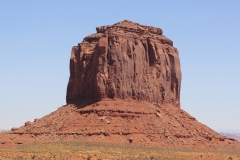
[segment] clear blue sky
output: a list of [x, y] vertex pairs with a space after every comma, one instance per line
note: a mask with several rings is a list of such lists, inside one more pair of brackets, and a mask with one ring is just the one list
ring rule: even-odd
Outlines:
[[0, 5], [0, 101], [0, 129], [8, 129], [21, 126], [28, 120], [33, 121], [34, 118], [39, 118], [55, 110], [65, 103], [66, 88], [69, 76], [69, 62], [71, 47], [81, 42], [84, 37], [95, 32], [95, 27], [103, 25], [109, 25], [126, 19], [146, 25], [162, 28], [164, 35], [173, 40], [175, 47], [179, 49], [183, 76], [181, 92], [181, 107], [201, 122], [214, 129], [227, 129], [240, 130], [240, 45], [240, 0], [234, 0], [229, 1], [223, 0], [195, 0], [170, 0], [166, 1], [154, 0], [149, 1], [133, 0], [124, 0], [118, 1], [104, 0], [100, 1], [92, 0], [87, 1], [75, 0], [53, 0], [49, 1], [45, 0], [38, 1], [26, 0], [19, 1], [7, 0], [1, 0]]

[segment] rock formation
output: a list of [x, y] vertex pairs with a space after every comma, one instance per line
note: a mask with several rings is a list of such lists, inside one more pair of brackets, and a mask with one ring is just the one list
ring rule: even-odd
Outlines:
[[161, 29], [142, 25], [125, 20], [110, 26], [96, 27], [97, 33], [85, 37], [83, 41], [76, 46], [73, 46], [70, 61], [70, 76], [67, 89], [67, 94], [66, 99], [67, 103], [71, 103], [77, 100], [80, 101], [88, 99], [92, 99], [94, 102], [99, 101], [103, 98], [119, 98], [123, 99], [129, 97], [138, 100], [143, 100], [156, 103], [171, 103], [176, 106], [180, 106], [180, 95], [181, 77], [180, 62], [177, 49], [173, 47], [173, 42], [161, 34], [163, 33]]
[[56, 142], [62, 141], [93, 142], [108, 142], [116, 144], [126, 144], [130, 143], [138, 145], [161, 146], [178, 146], [200, 147], [204, 148], [209, 147], [232, 145], [231, 147], [240, 146], [238, 142], [233, 139], [222, 136], [206, 126], [200, 123], [193, 117], [184, 111], [179, 107], [180, 93], [181, 77], [180, 62], [177, 49], [173, 47], [172, 41], [162, 35], [162, 29], [141, 25], [128, 21], [123, 21], [110, 26], [97, 27], [97, 33], [86, 37], [78, 46], [73, 47], [70, 62], [70, 76], [67, 91], [67, 104], [59, 108], [55, 111], [39, 119], [35, 119], [34, 122], [27, 121], [24, 125], [18, 128], [12, 128], [12, 130], [4, 133], [0, 133], [0, 148], [5, 145], [17, 145], [25, 143]]

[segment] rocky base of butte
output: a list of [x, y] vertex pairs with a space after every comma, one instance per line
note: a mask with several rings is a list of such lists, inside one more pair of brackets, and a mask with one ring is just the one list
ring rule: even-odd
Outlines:
[[0, 145], [15, 145], [29, 143], [52, 142], [64, 141], [87, 142], [92, 142], [96, 143], [101, 142], [116, 144], [129, 144], [149, 146], [182, 146], [189, 147], [193, 146], [202, 148], [209, 147], [216, 145], [224, 146], [227, 145], [238, 145], [239, 142], [220, 135], [206, 126], [200, 123], [193, 117], [181, 109], [171, 104], [165, 104], [160, 107], [148, 102], [129, 99], [125, 100], [119, 99], [105, 99], [101, 101], [84, 107], [71, 104], [64, 106], [40, 119], [37, 119], [33, 122], [26, 122], [25, 125], [19, 128], [14, 128], [13, 131], [7, 132], [0, 134]]

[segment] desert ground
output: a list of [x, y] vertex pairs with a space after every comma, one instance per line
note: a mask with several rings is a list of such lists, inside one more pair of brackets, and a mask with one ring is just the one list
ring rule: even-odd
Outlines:
[[97, 143], [75, 142], [48, 142], [50, 143], [24, 144], [20, 144], [17, 146], [9, 148], [1, 148], [0, 153], [0, 160], [30, 160], [34, 159], [45, 160], [73, 160], [77, 159], [94, 160], [102, 160], [117, 159], [121, 160], [128, 159], [141, 159], [145, 160], [152, 159], [164, 159], [173, 160], [177, 159], [181, 160], [188, 159], [196, 159], [227, 160], [236, 160], [240, 159], [239, 153], [239, 148], [235, 148], [231, 146], [222, 147], [214, 146], [210, 148], [205, 148], [181, 147], [180, 146], [168, 148], [144, 146], [136, 146], [131, 144], [127, 145], [116, 145], [108, 143]]

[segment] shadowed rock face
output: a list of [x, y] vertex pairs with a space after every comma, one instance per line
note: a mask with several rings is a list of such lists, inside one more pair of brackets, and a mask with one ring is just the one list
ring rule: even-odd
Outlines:
[[180, 97], [181, 75], [180, 62], [177, 49], [173, 47], [173, 42], [169, 39], [162, 35], [162, 29], [148, 26], [145, 26], [125, 20], [110, 26], [96, 27], [97, 33], [85, 37], [83, 41], [76, 46], [73, 46], [70, 61], [70, 76], [67, 89], [66, 101], [69, 103], [79, 100], [91, 99], [94, 101], [99, 101], [103, 98], [120, 98], [122, 99], [130, 97], [137, 100], [143, 100], [156, 103], [171, 103], [176, 106], [180, 106]]

